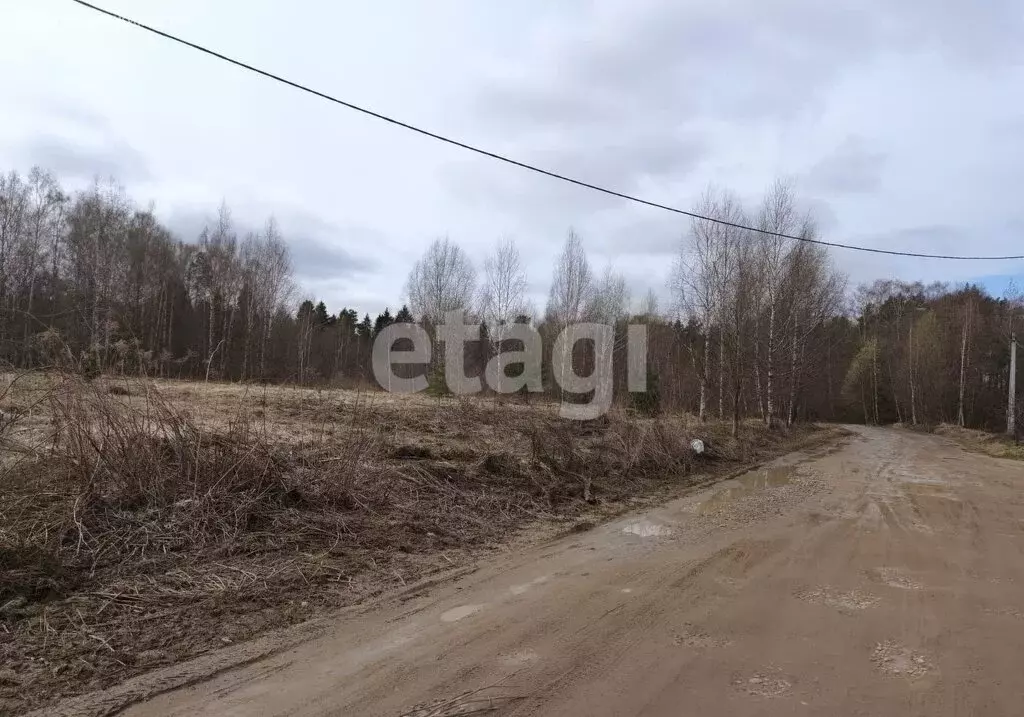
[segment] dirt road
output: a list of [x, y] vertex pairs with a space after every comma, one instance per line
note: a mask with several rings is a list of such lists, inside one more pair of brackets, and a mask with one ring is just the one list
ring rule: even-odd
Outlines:
[[884, 429], [859, 428], [840, 445], [808, 454], [793, 454], [767, 467], [644, 513], [498, 559], [456, 582], [374, 612], [342, 620], [326, 634], [287, 651], [129, 708], [128, 715], [450, 715], [490, 704], [511, 715], [964, 715], [1020, 715], [1024, 707], [1024, 464], [965, 452], [941, 437]]

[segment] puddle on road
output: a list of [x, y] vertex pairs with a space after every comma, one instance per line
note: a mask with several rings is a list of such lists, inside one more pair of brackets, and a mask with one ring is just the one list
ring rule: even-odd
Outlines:
[[443, 613], [440, 617], [441, 621], [447, 623], [456, 622], [477, 612], [483, 608], [483, 605], [475, 604], [460, 606], [449, 610]]
[[798, 466], [792, 465], [783, 465], [771, 467], [755, 472], [748, 473], [733, 480], [734, 485], [719, 490], [699, 505], [697, 512], [701, 514], [705, 514], [717, 512], [734, 501], [763, 490], [783, 486], [791, 482]]
[[500, 660], [505, 666], [512, 667], [516, 667], [526, 665], [534, 662], [539, 659], [538, 653], [532, 649], [527, 649], [500, 655]]
[[509, 590], [512, 595], [518, 596], [527, 592], [535, 586], [543, 584], [548, 580], [548, 576], [544, 575], [536, 578], [527, 583], [510, 586]]
[[667, 536], [672, 534], [672, 529], [666, 526], [644, 519], [628, 523], [623, 529], [623, 533], [632, 534], [642, 538]]

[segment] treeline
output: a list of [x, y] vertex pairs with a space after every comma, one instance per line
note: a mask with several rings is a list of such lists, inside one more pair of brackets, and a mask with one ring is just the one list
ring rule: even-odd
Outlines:
[[[431, 332], [449, 310], [464, 309], [482, 324], [481, 339], [465, 347], [466, 373], [477, 376], [499, 351], [523, 348], [503, 335], [511, 323], [531, 323], [544, 338], [544, 391], [559, 396], [550, 368], [561, 360], [585, 374], [595, 361], [584, 345], [571, 355], [551, 356], [555, 336], [570, 323], [599, 322], [615, 326], [613, 389], [618, 401], [648, 410], [677, 409], [736, 422], [754, 416], [770, 423], [800, 420], [930, 423], [944, 421], [994, 429], [1005, 425], [1009, 333], [1024, 324], [1021, 297], [993, 298], [978, 288], [879, 281], [851, 292], [823, 247], [697, 219], [683, 233], [669, 285], [671, 304], [660, 308], [653, 292], [635, 302], [623, 277], [610, 268], [598, 272], [587, 258], [582, 239], [570, 230], [554, 270], [546, 306], [540, 310], [527, 301], [527, 279], [515, 242], [500, 240], [478, 273], [465, 251], [450, 239], [437, 239], [414, 266], [402, 293], [408, 305], [373, 317], [346, 306], [333, 312], [321, 301], [299, 298], [286, 238], [272, 217], [261, 231], [239, 236], [226, 205], [197, 237], [175, 238], [150, 209], [136, 206], [116, 182], [98, 183], [72, 195], [51, 174], [36, 168], [24, 177], [14, 172], [0, 177], [0, 360], [20, 368], [46, 366], [57, 347], [91, 372], [140, 372], [166, 377], [372, 385], [372, 339], [390, 323], [418, 321]], [[815, 238], [818, 230], [785, 183], [774, 184], [757, 207], [746, 208], [728, 191], [709, 189], [697, 209], [704, 215], [773, 232]], [[646, 323], [648, 390], [640, 396], [627, 393], [627, 325]]]
[[[14, 172], [0, 176], [0, 360], [22, 369], [44, 365], [53, 358], [53, 345], [93, 371], [144, 371], [152, 375], [185, 378], [303, 380], [351, 373], [368, 361], [371, 326], [347, 308], [328, 318], [305, 308], [296, 314], [292, 263], [286, 239], [272, 217], [261, 231], [238, 236], [228, 207], [221, 205], [216, 222], [189, 242], [176, 237], [155, 218], [152, 208], [138, 208], [116, 182], [97, 183], [73, 195], [64, 190], [53, 175], [36, 167], [25, 178]], [[333, 327], [338, 337], [327, 360], [310, 358], [312, 324], [321, 319], [319, 327]], [[323, 352], [326, 342], [316, 341], [316, 349]]]
[[[1010, 335], [1024, 332], [1024, 303], [1020, 293], [1011, 290], [1008, 297], [995, 299], [975, 285], [950, 289], [947, 285], [880, 281], [856, 291], [857, 326], [843, 380], [843, 394], [863, 422], [948, 423], [1005, 431], [1009, 375]], [[1018, 373], [1017, 413], [1021, 416], [1020, 378]]]

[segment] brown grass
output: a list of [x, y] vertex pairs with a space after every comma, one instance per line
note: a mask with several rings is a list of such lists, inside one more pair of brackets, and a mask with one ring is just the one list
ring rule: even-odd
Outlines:
[[525, 526], [541, 522], [570, 525], [619, 510], [627, 501], [686, 483], [696, 467], [687, 443], [698, 434], [711, 449], [701, 461], [729, 466], [776, 449], [779, 437], [751, 423], [740, 441], [728, 437], [726, 427], [701, 427], [685, 416], [635, 420], [618, 413], [589, 424], [560, 420], [551, 404], [393, 396], [376, 393], [146, 381], [85, 381], [71, 373], [8, 378], [0, 387], [0, 409], [8, 417], [0, 428], [0, 660], [0, 713], [45, 705], [60, 697], [110, 685], [137, 673], [251, 637], [266, 629], [294, 623], [469, 560], [482, 549], [501, 544]]
[[995, 434], [978, 430], [964, 428], [949, 424], [940, 424], [934, 431], [939, 434], [951, 438], [966, 449], [996, 457], [1020, 460], [1024, 460], [1024, 444], [1018, 442], [1006, 435]]

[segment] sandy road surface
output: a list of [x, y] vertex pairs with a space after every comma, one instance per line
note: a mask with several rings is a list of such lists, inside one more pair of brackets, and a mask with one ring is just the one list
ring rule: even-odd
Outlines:
[[[521, 699], [493, 702], [498, 714], [529, 715], [1024, 715], [1024, 464], [966, 453], [940, 437], [891, 430], [858, 428], [840, 447], [792, 455], [763, 469], [648, 512], [494, 561], [454, 583], [369, 615], [341, 621], [325, 635], [288, 651], [131, 707], [129, 715], [461, 715], [486, 704], [470, 700], [505, 695]], [[498, 686], [459, 700], [460, 693], [494, 685]], [[421, 708], [433, 700], [449, 700], [448, 707]]]

